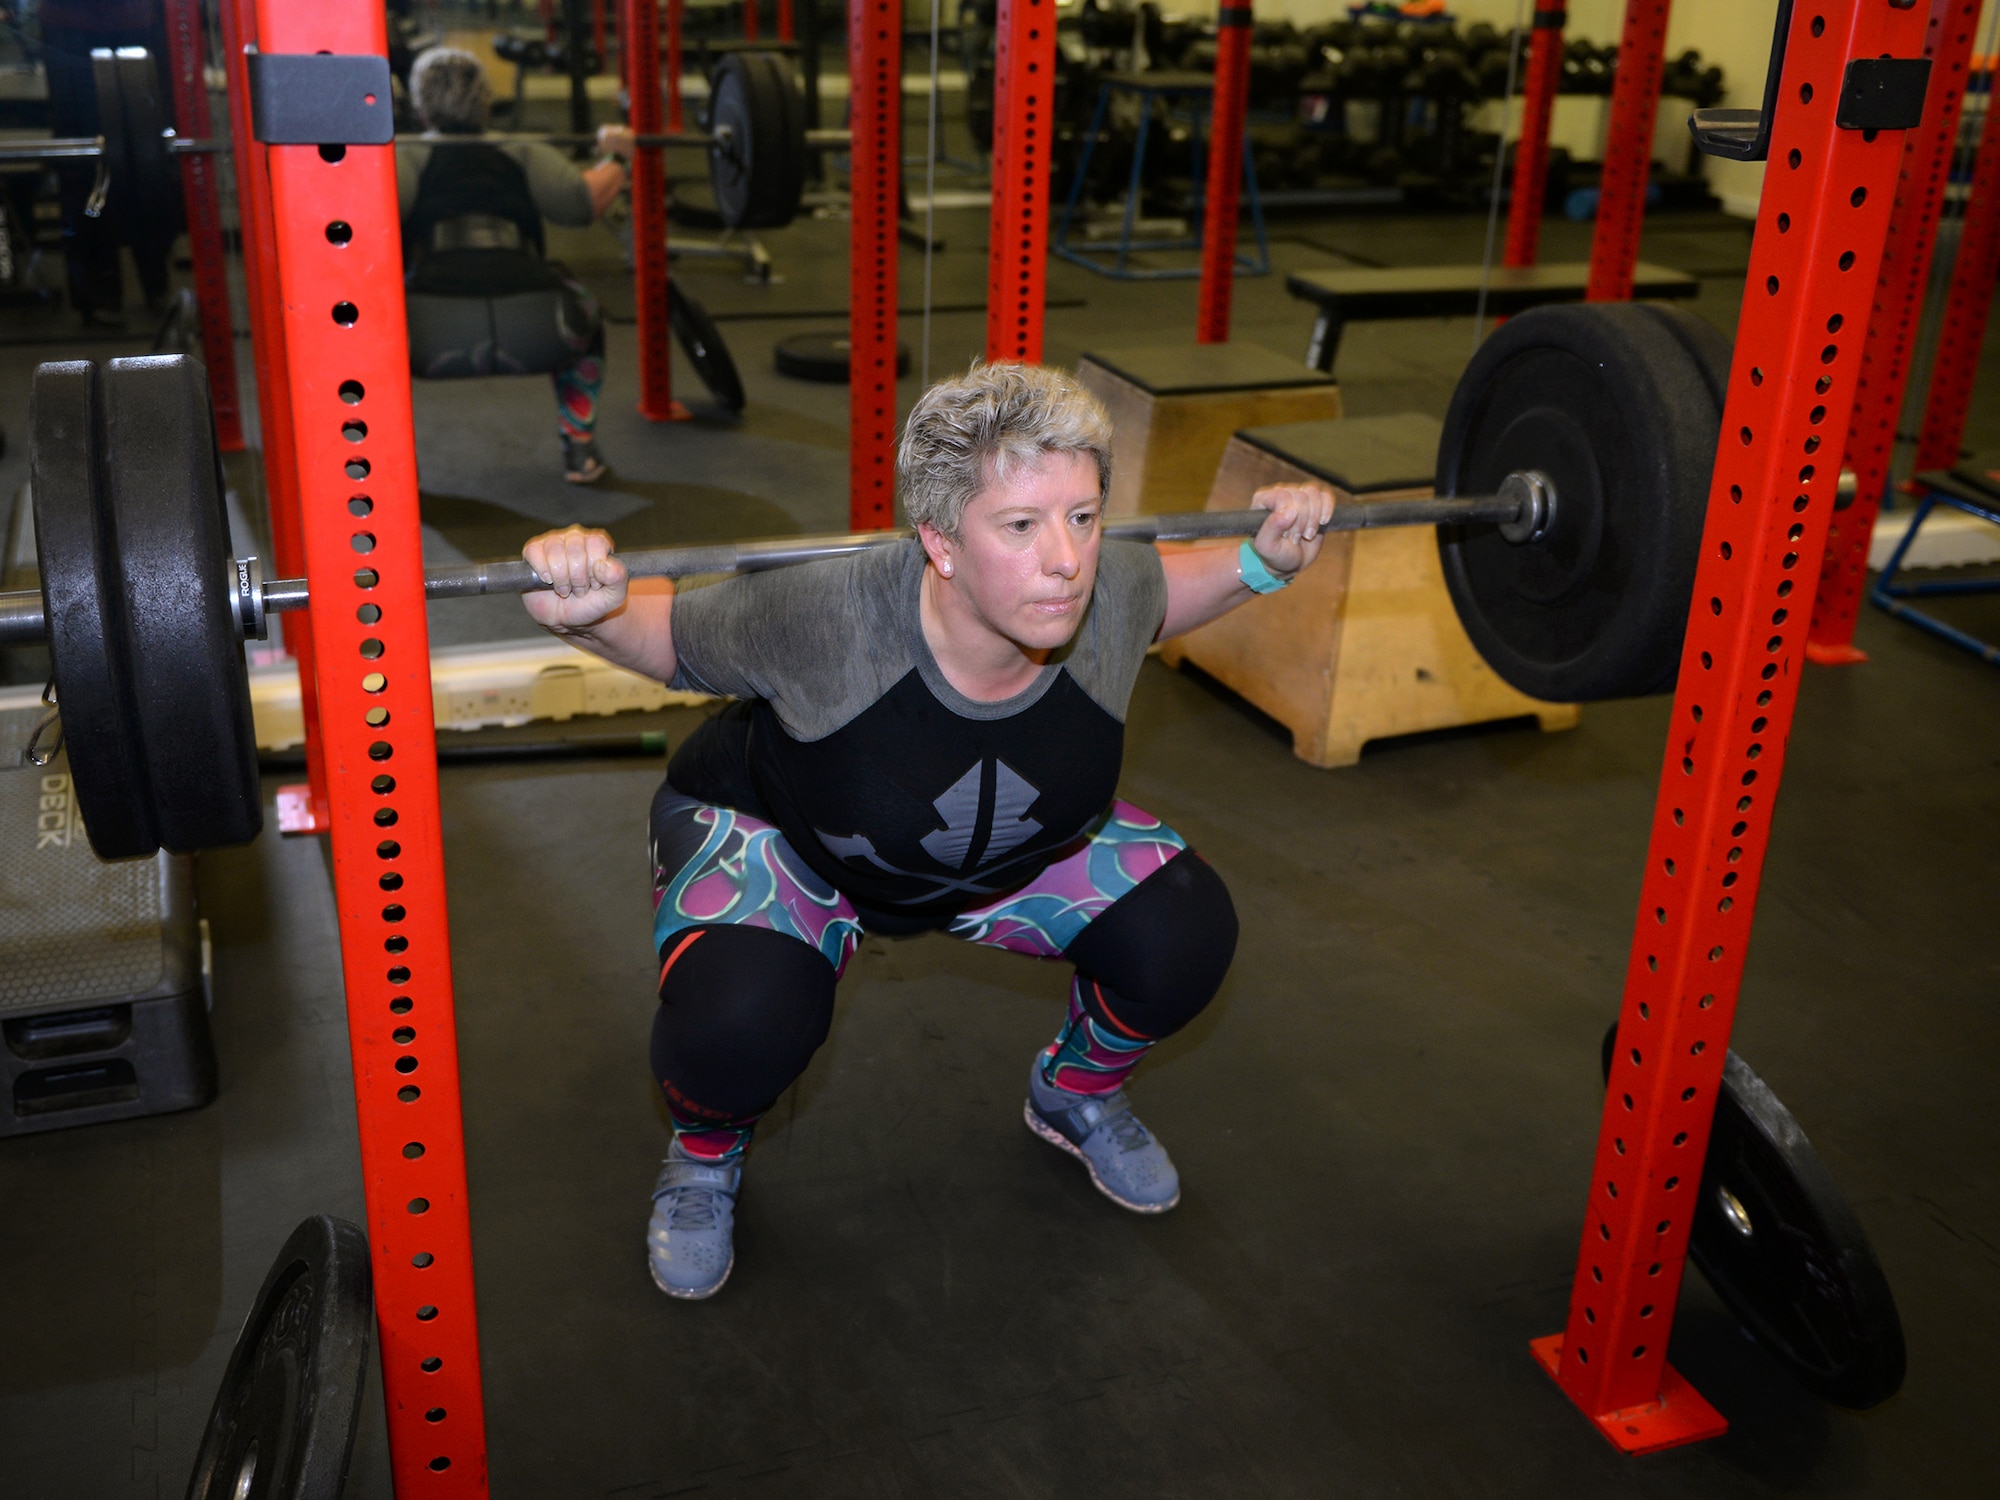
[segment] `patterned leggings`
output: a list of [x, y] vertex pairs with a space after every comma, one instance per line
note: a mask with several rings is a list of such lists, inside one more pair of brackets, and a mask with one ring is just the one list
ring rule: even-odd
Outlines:
[[[747, 814], [697, 801], [666, 785], [655, 798], [652, 814], [656, 948], [663, 963], [651, 1058], [685, 1152], [716, 1160], [743, 1152], [756, 1121], [806, 1068], [830, 1027], [835, 987], [864, 931], [853, 904], [808, 867], [775, 827]], [[1020, 889], [954, 917], [943, 930], [953, 936], [1043, 959], [1065, 958], [1075, 965], [1065, 1025], [1039, 1058], [1045, 1080], [1076, 1093], [1114, 1092], [1155, 1043], [1185, 1026], [1214, 996], [1233, 956], [1237, 921], [1226, 889], [1210, 867], [1161, 821], [1121, 800], [1114, 803], [1079, 845]]]

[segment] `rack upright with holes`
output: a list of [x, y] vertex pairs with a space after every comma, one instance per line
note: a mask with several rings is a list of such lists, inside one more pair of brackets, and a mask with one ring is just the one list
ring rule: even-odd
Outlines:
[[1666, 1353], [1799, 685], [1806, 619], [1839, 483], [1839, 438], [1855, 403], [1870, 304], [1888, 233], [1904, 136], [1923, 97], [1923, 15], [1910, 0], [1802, 0], [1784, 7], [1759, 134], [1768, 141], [1768, 161], [1634, 934], [1566, 1330], [1535, 1342], [1535, 1352], [1572, 1399], [1621, 1450], [1640, 1453], [1722, 1433], [1725, 1420], [1667, 1364]]

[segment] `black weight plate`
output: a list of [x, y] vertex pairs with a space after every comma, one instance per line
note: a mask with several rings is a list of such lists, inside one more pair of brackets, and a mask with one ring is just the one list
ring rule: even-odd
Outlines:
[[670, 323], [675, 336], [706, 387], [719, 404], [733, 414], [741, 413], [746, 403], [745, 392], [733, 360], [718, 328], [705, 308], [682, 289], [677, 281], [669, 279], [668, 288]]
[[1439, 545], [1446, 582], [1470, 639], [1496, 673], [1529, 696], [1551, 701], [1584, 701], [1662, 691], [1675, 680], [1720, 425], [1706, 373], [1679, 338], [1647, 312], [1627, 304], [1571, 304], [1537, 308], [1507, 321], [1482, 346], [1463, 375], [1446, 416], [1436, 472], [1439, 494], [1490, 494], [1512, 469], [1537, 468], [1554, 479], [1557, 517], [1542, 541], [1512, 545], [1491, 525], [1440, 528]]
[[346, 1478], [368, 1362], [373, 1321], [369, 1248], [363, 1231], [350, 1223], [323, 1215], [306, 1219], [290, 1236], [270, 1270], [233, 1349], [198, 1452], [187, 1495], [196, 1500], [338, 1500]]
[[730, 148], [710, 147], [709, 176], [718, 214], [728, 228], [775, 228], [790, 223], [796, 215], [803, 189], [805, 156], [802, 134], [803, 106], [787, 97], [797, 88], [783, 62], [765, 53], [744, 52], [725, 55], [712, 74], [709, 129], [731, 134]]
[[[851, 370], [851, 341], [845, 332], [810, 332], [790, 336], [773, 345], [774, 366], [779, 373], [795, 378], [824, 383], [847, 383]], [[897, 376], [907, 375], [912, 362], [909, 347], [899, 342], [897, 348]]]
[[262, 830], [262, 807], [247, 667], [235, 619], [227, 521], [210, 404], [202, 367], [185, 355], [114, 359], [103, 370], [105, 467], [134, 717], [144, 749], [159, 844], [177, 853], [247, 841]]
[[1654, 318], [1671, 332], [1694, 357], [1703, 373], [1716, 408], [1719, 429], [1733, 354], [1733, 342], [1703, 317], [1676, 303], [1641, 302], [1633, 305]]
[[42, 364], [35, 373], [31, 398], [31, 489], [49, 649], [72, 783], [92, 848], [105, 860], [152, 854], [158, 846], [140, 737], [134, 730], [109, 523], [98, 458], [103, 439], [101, 391], [97, 366], [87, 361]]
[[179, 164], [168, 153], [164, 132], [173, 126], [172, 115], [163, 98], [163, 76], [154, 55], [138, 48], [121, 48], [115, 62], [132, 177], [126, 184], [114, 184], [114, 190], [123, 189], [127, 194], [125, 204], [155, 222], [177, 222], [183, 214], [182, 177]]
[[[1906, 1356], [1900, 1320], [1887, 1279], [1854, 1212], [1794, 1117], [1756, 1073], [1732, 1049], [1727, 1056], [1689, 1242], [1689, 1256], [1742, 1326], [1816, 1394], [1843, 1407], [1866, 1410], [1896, 1393], [1905, 1378]], [[1602, 1063], [1607, 1078], [1616, 1040], [1616, 1024], [1604, 1040]]]

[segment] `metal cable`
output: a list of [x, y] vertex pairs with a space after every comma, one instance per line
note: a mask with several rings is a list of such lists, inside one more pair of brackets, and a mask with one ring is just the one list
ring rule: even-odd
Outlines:
[[1471, 351], [1476, 354], [1484, 332], [1487, 299], [1494, 253], [1500, 199], [1506, 158], [1505, 147], [1521, 48], [1525, 38], [1524, 21], [1527, 0], [1516, 0], [1515, 20], [1511, 40], [1506, 88], [1502, 101], [1502, 115], [1490, 201]]

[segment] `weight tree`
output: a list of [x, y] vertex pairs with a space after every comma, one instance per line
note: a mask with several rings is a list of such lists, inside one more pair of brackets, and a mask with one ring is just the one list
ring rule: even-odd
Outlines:
[[[1623, 1449], [1638, 1452], [1719, 1433], [1723, 1420], [1665, 1364], [1665, 1352], [1795, 697], [1807, 598], [1793, 592], [1817, 573], [1838, 480], [1838, 452], [1820, 450], [1851, 414], [1870, 294], [1881, 258], [1912, 87], [1920, 104], [1922, 16], [1894, 0], [1829, 0], [1793, 11], [1769, 126], [1770, 160], [1699, 563], [1568, 1327], [1536, 1348], [1566, 1392]], [[484, 1423], [470, 1250], [394, 172], [387, 118], [334, 144], [268, 127], [266, 156], [327, 779], [327, 806], [394, 1477], [402, 1495], [486, 1493]], [[333, 0], [309, 10], [277, 0], [256, 0], [261, 51], [348, 80], [380, 76], [384, 18], [367, 0]], [[1041, 326], [1018, 275], [1013, 332]], [[1021, 177], [995, 196], [1033, 214]], [[1013, 0], [1029, 33], [1047, 0]]]

